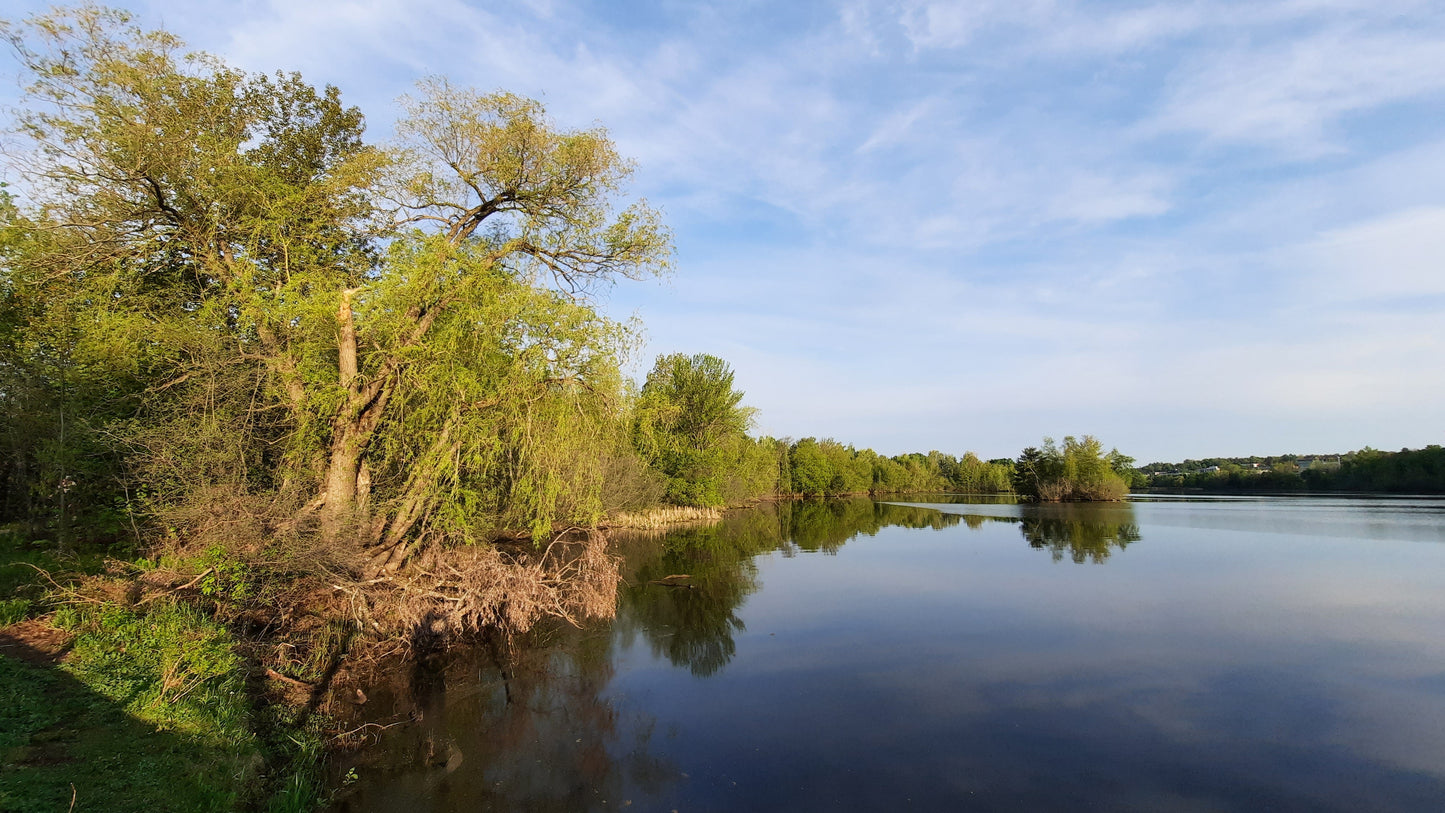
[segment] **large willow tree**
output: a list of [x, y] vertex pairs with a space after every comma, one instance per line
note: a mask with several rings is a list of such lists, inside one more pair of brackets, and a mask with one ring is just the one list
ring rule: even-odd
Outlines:
[[205, 517], [204, 505], [266, 503], [269, 531], [315, 535], [349, 554], [360, 571], [395, 567], [427, 539], [475, 539], [504, 525], [542, 531], [558, 519], [596, 515], [597, 462], [624, 440], [617, 359], [631, 339], [626, 328], [597, 314], [586, 297], [597, 284], [664, 271], [670, 255], [670, 235], [645, 203], [617, 206], [631, 169], [601, 129], [560, 130], [537, 103], [503, 93], [483, 94], [431, 79], [405, 100], [394, 144], [367, 145], [360, 111], [293, 75], [249, 76], [206, 56], [186, 54], [174, 36], [137, 29], [125, 14], [86, 6], [6, 27], [6, 34], [32, 82], [14, 128], [23, 138], [11, 161], [23, 174], [24, 200], [8, 229], [5, 287], [36, 306], [24, 330], [47, 339], [58, 370], [82, 371], [114, 392], [109, 409], [91, 414], [88, 429], [124, 451], [126, 487], [144, 486], [160, 507]]

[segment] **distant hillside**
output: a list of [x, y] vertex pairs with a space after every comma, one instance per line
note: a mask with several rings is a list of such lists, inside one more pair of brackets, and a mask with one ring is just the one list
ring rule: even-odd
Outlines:
[[1150, 489], [1189, 489], [1226, 493], [1243, 492], [1330, 491], [1390, 493], [1445, 494], [1445, 447], [1430, 445], [1422, 449], [1384, 452], [1367, 447], [1347, 454], [1295, 454], [1187, 460], [1177, 463], [1155, 462], [1136, 468]]

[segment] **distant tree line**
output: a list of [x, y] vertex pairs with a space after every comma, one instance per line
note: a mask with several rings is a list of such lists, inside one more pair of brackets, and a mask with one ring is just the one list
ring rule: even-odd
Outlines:
[[1429, 445], [1422, 449], [1387, 452], [1368, 448], [1341, 455], [1283, 455], [1275, 457], [1216, 458], [1169, 463], [1156, 462], [1135, 470], [1147, 487], [1161, 489], [1194, 489], [1212, 492], [1345, 492], [1445, 494], [1445, 447]]
[[[795, 440], [748, 436], [755, 411], [742, 405], [743, 393], [733, 388], [734, 374], [727, 362], [714, 356], [673, 354], [660, 357], [645, 381], [634, 410], [633, 441], [649, 475], [656, 476], [655, 497], [679, 505], [722, 506], [772, 496], [808, 497], [937, 492], [974, 493], [1016, 492], [1021, 498], [1039, 501], [1112, 501], [1122, 499], [1140, 477], [1133, 469], [1134, 460], [1114, 450], [1106, 452], [1094, 436], [1066, 437], [1061, 446], [1045, 437], [1042, 447], [1026, 449], [1017, 461], [1002, 459], [983, 460], [970, 451], [960, 457], [936, 451], [888, 456], [826, 438], [807, 437]], [[631, 490], [646, 492], [646, 485]]]
[[[773, 496], [830, 496], [941, 491], [995, 493], [1011, 490], [1011, 460], [983, 461], [970, 451], [960, 458], [937, 451], [888, 456], [828, 439], [806, 438], [796, 440], [749, 436], [755, 411], [742, 405], [743, 392], [734, 389], [734, 373], [725, 361], [709, 354], [672, 354], [659, 357], [642, 387], [633, 412], [633, 443], [647, 470], [633, 473], [638, 478], [657, 477], [650, 491], [657, 499], [679, 505], [724, 506]], [[644, 493], [650, 490], [644, 482], [631, 490]]]

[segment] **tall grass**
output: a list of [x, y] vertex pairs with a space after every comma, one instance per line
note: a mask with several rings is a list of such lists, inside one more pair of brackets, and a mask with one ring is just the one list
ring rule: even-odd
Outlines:
[[687, 506], [664, 506], [637, 512], [620, 512], [610, 517], [605, 524], [610, 527], [632, 529], [657, 529], [677, 524], [695, 522], [713, 522], [721, 520], [723, 514], [719, 509]]

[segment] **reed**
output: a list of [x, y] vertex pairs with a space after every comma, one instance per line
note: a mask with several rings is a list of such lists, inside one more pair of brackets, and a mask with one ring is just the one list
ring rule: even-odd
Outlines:
[[604, 526], [611, 528], [652, 530], [678, 524], [721, 521], [722, 511], [718, 509], [688, 506], [667, 506], [654, 508], [638, 512], [619, 512], [604, 522]]

